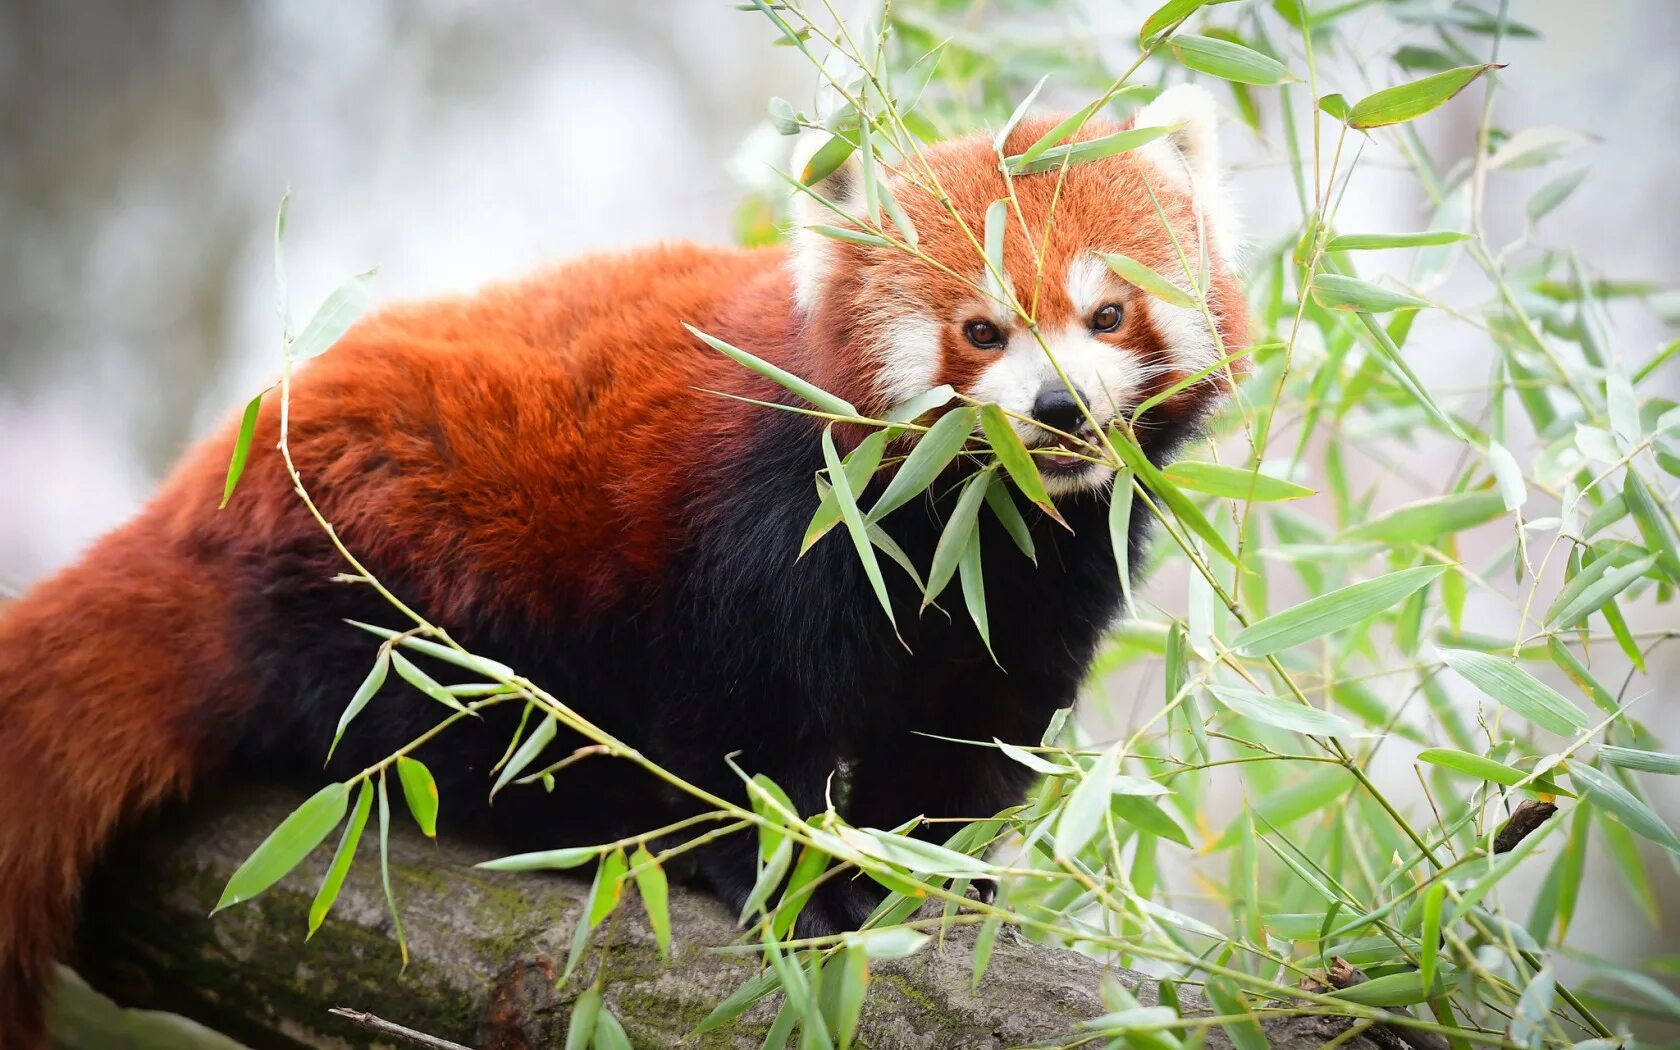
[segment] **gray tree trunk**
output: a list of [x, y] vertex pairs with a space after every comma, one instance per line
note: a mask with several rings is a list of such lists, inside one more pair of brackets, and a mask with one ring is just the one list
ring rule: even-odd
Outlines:
[[[329, 920], [306, 945], [307, 911], [331, 853], [331, 840], [286, 880], [253, 901], [208, 918], [226, 878], [296, 803], [291, 797], [267, 793], [211, 807], [119, 854], [90, 892], [78, 967], [93, 985], [123, 1003], [176, 1011], [259, 1048], [395, 1045], [327, 1012], [345, 1006], [468, 1046], [509, 1050], [562, 1046], [571, 1004], [604, 965], [605, 999], [637, 1047], [673, 1048], [727, 995], [757, 971], [757, 956], [709, 951], [740, 936], [731, 916], [701, 892], [673, 886], [670, 905], [676, 941], [670, 963], [660, 963], [640, 902], [631, 901], [601, 930], [573, 978], [556, 989], [588, 883], [569, 877], [486, 873], [470, 867], [490, 853], [460, 842], [429, 843], [406, 827], [392, 829], [392, 876], [412, 958], [403, 972], [379, 877], [376, 818]], [[875, 964], [857, 1043], [869, 1047], [1008, 1047], [1069, 1038], [1081, 1020], [1103, 1013], [1097, 985], [1108, 971], [1152, 1000], [1147, 978], [1079, 955], [1000, 936], [983, 983], [971, 991], [972, 927], [954, 926], [942, 941], [906, 959]], [[780, 999], [772, 995], [736, 1022], [684, 1046], [759, 1047]], [[1292, 1049], [1319, 1046], [1344, 1030], [1345, 1022], [1317, 1017], [1267, 1023], [1272, 1045]], [[1371, 1050], [1385, 1041], [1359, 1037], [1341, 1044], [1353, 1050]], [[604, 958], [599, 949], [609, 925], [612, 939]], [[1207, 1045], [1229, 1046], [1216, 1030]]]

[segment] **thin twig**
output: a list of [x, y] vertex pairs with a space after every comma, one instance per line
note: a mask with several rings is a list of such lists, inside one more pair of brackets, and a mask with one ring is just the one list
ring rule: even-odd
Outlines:
[[473, 1050], [471, 1048], [455, 1042], [427, 1034], [383, 1019], [371, 1013], [347, 1008], [331, 1008], [328, 1013], [350, 1021], [360, 1027], [430, 1050]]

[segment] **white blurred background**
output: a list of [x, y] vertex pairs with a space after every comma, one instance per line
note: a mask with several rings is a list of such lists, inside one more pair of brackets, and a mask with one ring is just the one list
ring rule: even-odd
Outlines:
[[[289, 0], [285, 2], [10, 0], [0, 3], [0, 561], [0, 580], [23, 586], [62, 565], [138, 507], [176, 455], [271, 379], [278, 364], [271, 249], [273, 213], [284, 190], [293, 193], [286, 257], [293, 300], [304, 314], [342, 279], [377, 264], [381, 300], [460, 290], [586, 250], [665, 238], [729, 239], [732, 213], [768, 148], [762, 118], [769, 95], [807, 101], [816, 80], [796, 52], [773, 47], [770, 25], [722, 0], [588, 0], [461, 3], [455, 0]], [[1544, 35], [1507, 43], [1497, 114], [1503, 127], [1555, 126], [1588, 132], [1589, 181], [1546, 222], [1546, 242], [1574, 247], [1613, 276], [1672, 281], [1679, 269], [1680, 4], [1528, 0], [1513, 12]], [[1573, 942], [1628, 962], [1680, 948], [1673, 931], [1652, 929], [1595, 856]], [[1266, 146], [1233, 121], [1225, 144], [1239, 165], [1233, 182], [1256, 241], [1266, 242], [1297, 222], [1293, 193]], [[1420, 230], [1429, 217], [1413, 180], [1376, 151], [1366, 156], [1343, 211], [1343, 229]], [[1082, 43], [1125, 58], [1153, 1], [1090, 0]], [[1483, 349], [1432, 343], [1422, 322], [1409, 350], [1431, 385], [1481, 383]], [[1471, 150], [1479, 101], [1432, 116], [1419, 129], [1446, 156]], [[1500, 183], [1487, 212], [1494, 241], [1513, 238], [1536, 178]], [[1663, 334], [1651, 321], [1619, 319], [1613, 350], [1643, 362]], [[1109, 685], [1110, 718], [1159, 701], [1159, 689], [1134, 676]], [[1650, 854], [1650, 872], [1671, 913], [1680, 910], [1680, 887], [1669, 859]], [[1649, 698], [1640, 715], [1674, 747], [1672, 696]], [[1673, 605], [1630, 609], [1635, 628], [1680, 627]], [[1441, 484], [1440, 448], [1405, 450], [1423, 480]], [[1170, 576], [1147, 588], [1152, 600], [1182, 611], [1183, 584]], [[1510, 632], [1508, 609], [1471, 605], [1487, 633]], [[1653, 682], [1675, 682], [1680, 663], [1660, 650]], [[1680, 812], [1671, 784], [1651, 784], [1672, 823]], [[1452, 279], [1475, 283], [1462, 264]]]

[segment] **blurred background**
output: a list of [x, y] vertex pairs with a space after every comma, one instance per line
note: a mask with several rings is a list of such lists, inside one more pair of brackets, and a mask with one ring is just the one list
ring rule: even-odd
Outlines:
[[[587, 0], [474, 3], [451, 0], [288, 0], [284, 2], [7, 0], [0, 2], [0, 523], [0, 582], [21, 588], [53, 571], [138, 508], [177, 454], [273, 379], [279, 362], [272, 261], [273, 214], [284, 191], [293, 194], [286, 254], [292, 298], [301, 316], [346, 277], [377, 265], [380, 301], [461, 290], [583, 251], [672, 237], [724, 242], [736, 236], [740, 203], [771, 182], [765, 164], [784, 161], [788, 145], [763, 120], [768, 97], [809, 100], [816, 76], [763, 19], [720, 0]], [[1513, 12], [1540, 34], [1506, 42], [1498, 114], [1501, 125], [1575, 130], [1588, 181], [1548, 221], [1546, 237], [1604, 265], [1609, 276], [1670, 283], [1680, 271], [1680, 195], [1673, 190], [1680, 149], [1680, 4], [1529, 0]], [[1629, 962], [1680, 950], [1680, 937], [1652, 925], [1595, 855], [1572, 942]], [[1236, 193], [1256, 243], [1275, 239], [1298, 221], [1291, 188], [1266, 140], [1233, 119], [1226, 135]], [[1038, 42], [1085, 49], [1098, 61], [1135, 55], [1136, 28], [1155, 2], [1094, 0], [1030, 21]], [[1420, 230], [1430, 211], [1396, 157], [1366, 157], [1343, 210], [1345, 229]], [[1145, 670], [1109, 681], [1086, 716], [1095, 728], [1123, 723], [1160, 699]], [[1434, 150], [1460, 158], [1472, 152], [1479, 103], [1449, 107], [1418, 126]], [[1456, 346], [1413, 337], [1419, 371], [1433, 387], [1481, 381]], [[1644, 360], [1668, 332], [1647, 313], [1613, 318], [1612, 341], [1630, 360]], [[1495, 244], [1518, 235], [1526, 192], [1488, 200], [1488, 223]], [[1439, 482], [1428, 444], [1406, 451], [1416, 475], [1395, 474], [1395, 503]], [[1680, 883], [1669, 860], [1651, 852], [1650, 877], [1669, 915], [1680, 914]], [[1679, 627], [1673, 605], [1630, 607], [1634, 629]], [[1641, 714], [1673, 749], [1679, 722], [1656, 697]], [[1168, 574], [1145, 592], [1166, 607], [1182, 607], [1183, 582]], [[1031, 5], [976, 2], [960, 19], [976, 25]], [[1652, 681], [1680, 679], [1673, 649], [1657, 650]], [[1671, 784], [1649, 784], [1672, 824], [1680, 806]], [[1472, 605], [1471, 614], [1509, 618], [1509, 610]]]

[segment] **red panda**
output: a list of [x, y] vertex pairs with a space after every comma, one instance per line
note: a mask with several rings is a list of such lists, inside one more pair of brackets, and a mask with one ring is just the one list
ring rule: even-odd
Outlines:
[[[699, 342], [685, 321], [878, 414], [941, 383], [1068, 433], [1089, 433], [1089, 422], [1026, 327], [979, 292], [983, 258], [937, 197], [895, 177], [891, 185], [927, 259], [809, 230], [846, 221], [802, 199], [792, 248], [749, 250], [673, 245], [583, 259], [471, 297], [387, 308], [361, 322], [295, 378], [288, 441], [304, 482], [341, 537], [383, 583], [475, 652], [511, 665], [672, 771], [723, 796], [743, 797], [725, 756], [778, 782], [805, 813], [820, 810], [831, 774], [845, 768], [844, 815], [857, 826], [894, 827], [913, 817], [983, 817], [1021, 799], [1031, 773], [993, 751], [922, 736], [1035, 740], [1056, 710], [1069, 705], [1122, 595], [1105, 521], [1112, 471], [1077, 458], [1045, 456], [1042, 469], [1067, 528], [1027, 507], [1037, 563], [1022, 557], [988, 516], [981, 535], [995, 661], [966, 618], [916, 613], [920, 596], [905, 575], [889, 580], [901, 645], [845, 540], [831, 537], [797, 556], [817, 499], [821, 422], [715, 394], [797, 403], [793, 397]], [[235, 776], [352, 774], [431, 727], [437, 711], [393, 680], [351, 727], [324, 774], [320, 758], [378, 643], [344, 620], [391, 622], [390, 609], [367, 587], [334, 582], [341, 559], [295, 494], [277, 453], [279, 405], [263, 403], [249, 466], [226, 509], [217, 510], [234, 431], [221, 431], [188, 455], [139, 515], [0, 614], [0, 977], [0, 1050], [34, 1050], [54, 959], [70, 951], [82, 877], [113, 834], [154, 808]], [[1198, 88], [1170, 88], [1136, 119], [1176, 130], [1136, 151], [1016, 179], [1003, 251], [1006, 277], [1098, 425], [1244, 345], [1247, 321], [1232, 265], [1237, 233], [1219, 184], [1212, 100]], [[515, 847], [606, 841], [680, 819], [689, 803], [627, 764], [600, 758], [566, 768], [552, 793], [508, 791], [485, 816]], [[446, 817], [480, 801], [511, 724], [493, 717], [442, 735], [420, 752], [439, 778]], [[930, 146], [925, 156], [942, 194], [972, 232], [1008, 188], [988, 136]], [[1095, 253], [1120, 252], [1169, 275], [1183, 271], [1150, 191], [1193, 259], [1205, 242], [1217, 343], [1200, 311], [1171, 306], [1120, 280]], [[1147, 454], [1159, 462], [1196, 431], [1229, 382], [1220, 371], [1153, 407], [1137, 428]], [[926, 565], [951, 502], [946, 484], [883, 519], [913, 561]], [[697, 876], [736, 907], [754, 881], [753, 844], [726, 838], [697, 856]], [[836, 880], [801, 921], [817, 933], [859, 923], [875, 904], [863, 880]], [[854, 157], [816, 187], [849, 215], [860, 213], [861, 173]], [[1017, 155], [1055, 125], [1030, 119], [1011, 131], [1002, 151]], [[1055, 440], [1046, 430], [1018, 423], [1029, 447]], [[1084, 141], [1119, 129], [1095, 119], [1076, 134]]]

